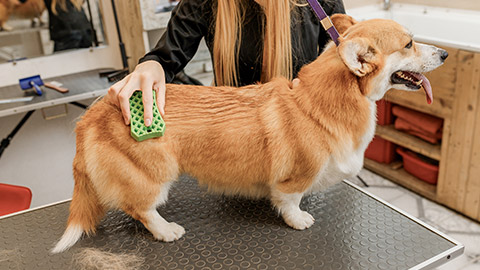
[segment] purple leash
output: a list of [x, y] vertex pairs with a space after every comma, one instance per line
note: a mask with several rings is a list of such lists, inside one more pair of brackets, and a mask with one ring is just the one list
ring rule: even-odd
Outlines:
[[317, 0], [307, 0], [309, 4], [315, 13], [323, 27], [337, 46], [339, 45], [339, 40], [338, 40], [340, 36], [337, 30], [333, 24], [330, 18], [326, 13], [325, 11], [318, 2]]

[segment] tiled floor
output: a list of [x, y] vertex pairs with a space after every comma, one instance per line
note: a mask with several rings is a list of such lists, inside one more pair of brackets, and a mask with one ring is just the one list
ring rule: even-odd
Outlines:
[[438, 270], [480, 270], [480, 224], [462, 216], [444, 207], [426, 199], [404, 188], [369, 171], [364, 169], [359, 175], [369, 187], [366, 187], [358, 178], [348, 179], [352, 182], [362, 187], [367, 191], [379, 197], [393, 205], [425, 222], [462, 243], [465, 247], [465, 251], [463, 255], [444, 265], [438, 268]]

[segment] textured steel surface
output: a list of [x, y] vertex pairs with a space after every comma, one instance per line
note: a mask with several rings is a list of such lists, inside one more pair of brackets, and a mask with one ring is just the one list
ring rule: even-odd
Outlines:
[[324, 192], [304, 198], [300, 207], [310, 212], [317, 220], [310, 229], [299, 231], [289, 228], [265, 200], [255, 201], [209, 194], [192, 179], [183, 176], [171, 190], [168, 203], [157, 210], [169, 221], [174, 221], [186, 228], [186, 234], [179, 240], [172, 243], [156, 242], [143, 225], [121, 212], [109, 212], [101, 223], [95, 236], [83, 238], [69, 251], [51, 256], [48, 252], [63, 233], [70, 203], [64, 203], [6, 218], [0, 220], [0, 255], [2, 250], [13, 251], [9, 260], [0, 262], [0, 269], [74, 269], [78, 267], [72, 261], [72, 255], [85, 247], [93, 247], [117, 253], [124, 252], [136, 254], [146, 259], [141, 269], [407, 269], [431, 258], [455, 246], [450, 242], [367, 195], [345, 183], [338, 184]]

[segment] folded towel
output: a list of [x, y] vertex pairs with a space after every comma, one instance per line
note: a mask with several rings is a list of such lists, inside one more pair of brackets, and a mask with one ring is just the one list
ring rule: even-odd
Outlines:
[[395, 129], [401, 130], [418, 137], [423, 139], [431, 143], [438, 143], [442, 137], [443, 129], [443, 120], [439, 118], [400, 106], [395, 106], [392, 108], [392, 112], [397, 118], [395, 121]]
[[438, 143], [442, 136], [442, 131], [440, 130], [435, 134], [428, 133], [417, 126], [413, 125], [409, 122], [402, 118], [397, 118], [394, 125], [395, 129], [404, 131], [410, 134], [418, 137], [422, 139], [431, 143], [436, 144]]

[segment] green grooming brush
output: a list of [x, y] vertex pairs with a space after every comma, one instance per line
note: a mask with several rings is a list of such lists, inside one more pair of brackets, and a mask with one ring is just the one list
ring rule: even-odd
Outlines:
[[135, 91], [130, 98], [131, 124], [130, 122], [131, 130], [131, 136], [139, 142], [148, 139], [163, 136], [165, 129], [165, 123], [161, 116], [156, 104], [155, 91], [153, 91], [153, 116], [152, 123], [149, 127], [145, 126], [144, 121], [144, 108], [142, 100], [142, 91]]

